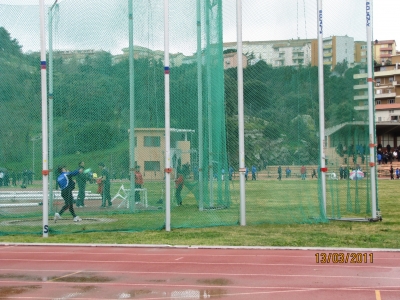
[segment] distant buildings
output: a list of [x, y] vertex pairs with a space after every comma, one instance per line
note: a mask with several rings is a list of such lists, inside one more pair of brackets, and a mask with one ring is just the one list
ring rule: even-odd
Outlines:
[[[400, 146], [400, 61], [400, 55], [391, 55], [389, 59], [392, 63], [389, 65], [376, 65], [374, 68], [374, 90], [375, 112], [375, 118], [377, 142], [380, 144], [385, 145], [389, 144], [392, 146], [396, 147]], [[367, 75], [366, 70], [362, 70], [360, 74], [354, 75], [354, 79], [358, 81], [358, 84], [354, 86], [356, 93], [354, 98], [355, 102], [355, 109], [367, 111], [368, 109], [368, 94]]]
[[[332, 71], [338, 63], [342, 63], [345, 61], [347, 62], [349, 67], [353, 66], [355, 62], [355, 45], [354, 38], [346, 36], [331, 36], [323, 39], [323, 61], [324, 65], [329, 65]], [[312, 44], [312, 60], [311, 64], [314, 66], [318, 66], [318, 41], [313, 39]]]
[[389, 61], [391, 60], [392, 55], [396, 55], [396, 44], [395, 40], [383, 40], [381, 41], [375, 40], [373, 44], [374, 56], [374, 61], [379, 64], [385, 64]]
[[[249, 60], [250, 65], [257, 63], [259, 60], [263, 60], [274, 67], [287, 66], [305, 66], [309, 65], [318, 66], [318, 39], [299, 39], [295, 40], [291, 40], [255, 41], [243, 41], [243, 52]], [[366, 43], [360, 42], [355, 42], [354, 38], [346, 36], [334, 36], [323, 39], [323, 45], [324, 65], [329, 65], [333, 70], [337, 63], [343, 63], [343, 61], [347, 61], [349, 68], [356, 63], [366, 62]], [[224, 50], [232, 49], [236, 49], [236, 42], [224, 43]]]
[[[135, 140], [134, 144], [137, 159], [134, 164], [140, 166], [143, 177], [145, 180], [154, 179], [161, 180], [164, 178], [165, 164], [165, 128], [135, 128]], [[176, 170], [187, 164], [191, 164], [191, 154], [192, 156], [191, 145], [192, 135], [195, 130], [181, 129], [175, 129], [171, 128], [171, 167]]]
[[[286, 40], [264, 41], [243, 41], [243, 52], [249, 60], [248, 64], [252, 65], [261, 60], [263, 60], [274, 67], [285, 66], [291, 66], [306, 65], [310, 64], [311, 58], [311, 40], [306, 39], [302, 40]], [[236, 49], [237, 43], [235, 42], [228, 43], [224, 43], [223, 46], [224, 50], [232, 49]]]
[[[397, 55], [395, 40], [374, 40], [373, 45], [373, 53], [375, 65], [374, 76], [375, 116], [378, 143], [400, 146], [400, 54]], [[314, 39], [255, 41], [243, 41], [243, 66], [252, 65], [261, 60], [274, 67], [318, 65], [318, 41]], [[353, 37], [343, 36], [332, 36], [323, 39], [323, 62], [333, 70], [338, 63], [347, 62], [348, 67], [360, 64], [367, 65], [367, 43], [363, 41], [354, 41]], [[354, 75], [354, 79], [359, 82], [353, 87], [356, 91], [354, 98], [354, 109], [360, 111], [368, 111], [367, 74], [365, 69], [361, 69], [359, 74]], [[237, 61], [236, 42], [223, 43], [224, 57], [224, 69], [237, 67]], [[63, 51], [58, 52], [66, 61], [74, 59], [83, 62], [86, 56], [95, 56], [105, 51], [83, 50]], [[134, 59], [145, 58], [150, 58], [163, 61], [164, 55], [162, 50], [152, 50], [144, 47], [134, 46]], [[192, 56], [186, 56], [181, 53], [170, 54], [170, 63], [172, 67], [185, 64], [196, 63], [198, 59], [196, 54]], [[122, 55], [112, 56], [114, 64], [129, 56], [129, 49], [125, 48]], [[203, 64], [205, 60], [204, 54], [201, 59]]]
[[[318, 41], [315, 39], [292, 39], [290, 40], [254, 41], [243, 41], [243, 61], [244, 67], [254, 64], [261, 60], [274, 67], [289, 66], [305, 66], [309, 65], [318, 66]], [[366, 42], [354, 41], [353, 37], [343, 36], [331, 36], [323, 39], [323, 45], [324, 65], [328, 65], [333, 70], [337, 64], [346, 61], [349, 67], [359, 63], [366, 63]], [[374, 41], [374, 48], [377, 51], [375, 60], [378, 62], [384, 62], [390, 57], [391, 53], [396, 53], [395, 49], [396, 45], [394, 41]], [[133, 51], [133, 59], [150, 58], [157, 61], [165, 59], [163, 50], [154, 50], [140, 46], [134, 46]], [[74, 59], [83, 62], [88, 55], [93, 57], [105, 51], [85, 50], [75, 50], [73, 51], [58, 51], [54, 54], [60, 55], [68, 61]], [[224, 56], [224, 69], [237, 67], [236, 42], [228, 42], [223, 44]], [[170, 63], [171, 67], [198, 62], [197, 55], [187, 56], [181, 53], [170, 53]], [[121, 55], [112, 56], [112, 63], [115, 64], [129, 56], [129, 48], [124, 48]], [[204, 63], [205, 59], [203, 54], [201, 61]]]

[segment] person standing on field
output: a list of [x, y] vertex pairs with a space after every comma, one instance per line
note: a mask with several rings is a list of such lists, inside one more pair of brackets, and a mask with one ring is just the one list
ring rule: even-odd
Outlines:
[[178, 174], [178, 176], [176, 180], [175, 181], [175, 187], [176, 189], [175, 194], [178, 207], [182, 205], [182, 199], [181, 192], [183, 188], [184, 184], [184, 178], [182, 174]]
[[85, 192], [87, 177], [85, 173], [84, 172], [85, 167], [84, 166], [85, 163], [82, 160], [78, 165], [78, 169], [83, 171], [76, 176], [76, 180], [78, 185], [78, 191], [77, 204], [76, 202], [77, 207], [84, 207]]
[[390, 174], [391, 180], [394, 180], [394, 171], [392, 163], [390, 166]]
[[304, 180], [306, 179], [306, 168], [303, 164], [300, 171], [301, 171], [301, 179]]
[[103, 185], [102, 190], [102, 203], [101, 207], [104, 208], [106, 207], [106, 203], [108, 203], [108, 207], [110, 207], [112, 206], [110, 190], [110, 178], [109, 171], [105, 168], [105, 164], [101, 162], [100, 164], [99, 162], [99, 166], [101, 170], [101, 177], [99, 177], [99, 181], [101, 181]]
[[140, 171], [140, 167], [138, 166], [136, 166], [135, 170], [135, 201], [136, 203], [140, 203], [140, 191], [136, 189], [141, 189], [143, 184], [143, 179], [142, 175]]
[[254, 164], [252, 167], [251, 173], [252, 171], [252, 180], [256, 180], [256, 174], [257, 170]]
[[57, 170], [58, 170], [59, 175], [57, 178], [57, 182], [61, 190], [61, 195], [65, 202], [64, 206], [61, 209], [58, 213], [55, 213], [54, 220], [56, 222], [60, 219], [64, 211], [68, 209], [73, 217], [73, 222], [79, 222], [83, 220], [75, 214], [73, 206], [73, 201], [74, 201], [72, 192], [75, 187], [75, 183], [72, 179], [72, 177], [77, 175], [83, 171], [80, 169], [70, 172], [67, 170], [65, 166], [59, 166]]

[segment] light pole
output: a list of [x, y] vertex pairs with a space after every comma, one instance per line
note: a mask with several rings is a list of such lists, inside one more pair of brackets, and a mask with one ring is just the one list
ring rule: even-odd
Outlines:
[[53, 17], [55, 13], [54, 11], [58, 8], [57, 0], [53, 4], [49, 9], [49, 23], [48, 27], [49, 41], [49, 71], [48, 75], [49, 81], [48, 106], [48, 145], [49, 155], [48, 159], [49, 169], [49, 187], [48, 185], [49, 193], [49, 204], [52, 213], [53, 205], [53, 180], [54, 176], [53, 159], [54, 155], [53, 131], [53, 105], [54, 101], [53, 88], [53, 84], [54, 80], [53, 75]]
[[32, 181], [34, 180], [34, 176], [35, 172], [34, 174], [35, 164], [35, 141], [42, 139], [42, 136], [41, 135], [37, 135], [37, 136], [32, 137], [31, 140], [33, 144], [32, 149]]

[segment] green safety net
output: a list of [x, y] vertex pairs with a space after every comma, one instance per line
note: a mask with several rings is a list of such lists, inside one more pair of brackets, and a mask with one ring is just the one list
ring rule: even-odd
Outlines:
[[[162, 1], [127, 0], [99, 1], [67, 0], [46, 7], [47, 73], [49, 117], [49, 226], [51, 234], [102, 231], [136, 231], [164, 229], [166, 224], [166, 165], [164, 31], [164, 9]], [[329, 6], [325, 10], [327, 36], [336, 37], [324, 39], [325, 135], [327, 164], [326, 199], [324, 203], [320, 167], [319, 108], [315, 1], [289, 0], [279, 6], [267, 1], [257, 9], [248, 4], [243, 5], [243, 29], [249, 28], [243, 42], [246, 188], [246, 224], [284, 224], [326, 222], [330, 219], [361, 218], [370, 215], [371, 203], [368, 138], [368, 115], [365, 109], [366, 80], [365, 1], [352, 1], [350, 19]], [[182, 1], [169, 2], [169, 94], [170, 145], [171, 187], [171, 228], [235, 225], [240, 223], [239, 147], [236, 24], [235, 1], [210, 0]], [[42, 159], [39, 10], [37, 5], [0, 5], [1, 79], [0, 108], [0, 166], [7, 177], [0, 189], [0, 234], [42, 233]], [[55, 223], [52, 218], [65, 204], [56, 182], [58, 166], [65, 166], [73, 172], [83, 160], [86, 173], [73, 178], [77, 183], [74, 192], [74, 211], [83, 221], [75, 223], [68, 208]], [[104, 187], [97, 182], [102, 173], [110, 180], [110, 194], [103, 199]], [[78, 184], [82, 180], [85, 184], [85, 196], [82, 204]], [[265, 34], [252, 39], [249, 32], [262, 30]], [[135, 170], [140, 171], [143, 183], [135, 183]], [[276, 22], [284, 7], [288, 17]], [[365, 55], [355, 62], [356, 48]], [[337, 22], [348, 25], [337, 30]], [[361, 176], [354, 181], [352, 170]]]

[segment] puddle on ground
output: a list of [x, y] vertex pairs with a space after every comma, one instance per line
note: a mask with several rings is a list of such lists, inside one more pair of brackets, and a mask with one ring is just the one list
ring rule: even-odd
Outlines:
[[156, 279], [154, 280], [148, 280], [148, 282], [158, 283], [165, 282], [168, 280], [162, 279], [158, 280]]
[[15, 279], [27, 281], [45, 281], [47, 280], [43, 280], [43, 278], [35, 276], [31, 276], [23, 274], [0, 274], [0, 279]]
[[9, 297], [31, 291], [42, 287], [35, 285], [30, 285], [28, 286], [10, 286], [0, 287], [0, 299], [6, 299]]
[[222, 297], [227, 295], [227, 291], [223, 289], [215, 288], [217, 289], [203, 289], [199, 290], [191, 289], [181, 290], [177, 290], [169, 292], [164, 292], [160, 290], [150, 290], [144, 289], [127, 291], [118, 295], [118, 299], [127, 299], [142, 298], [143, 296], [150, 295], [157, 297], [179, 300], [192, 299], [190, 300], [199, 299], [209, 299], [213, 298], [214, 299]]
[[89, 292], [96, 289], [96, 286], [76, 286], [72, 287], [75, 288], [79, 290], [80, 290], [81, 293]]
[[226, 286], [232, 284], [232, 282], [230, 280], [222, 278], [218, 278], [216, 279], [202, 279], [197, 281], [198, 283], [210, 285], [221, 286]]
[[208, 289], [194, 290], [190, 289], [184, 290], [175, 291], [171, 292], [170, 297], [172, 299], [202, 299], [219, 298], [226, 295], [227, 291], [226, 290], [217, 288], [218, 289]]
[[48, 279], [49, 281], [60, 282], [69, 282], [90, 283], [94, 283], [109, 282], [113, 280], [112, 278], [108, 277], [99, 276], [88, 274], [73, 274], [75, 275], [67, 276], [69, 275], [63, 276], [59, 276], [49, 277]]
[[[138, 290], [132, 290], [127, 293], [125, 293], [120, 295], [120, 299], [125, 298], [133, 298], [142, 296], [147, 295], [154, 293], [154, 292], [148, 289], [140, 289]], [[126, 297], [123, 297], [124, 296]]]
[[114, 278], [93, 275], [91, 274], [79, 273], [81, 274], [74, 274], [69, 276], [68, 274], [46, 277], [31, 276], [22, 274], [0, 274], [0, 279], [16, 279], [22, 281], [34, 281], [45, 282], [49, 281], [62, 282], [68, 282], [91, 283], [111, 282]]

